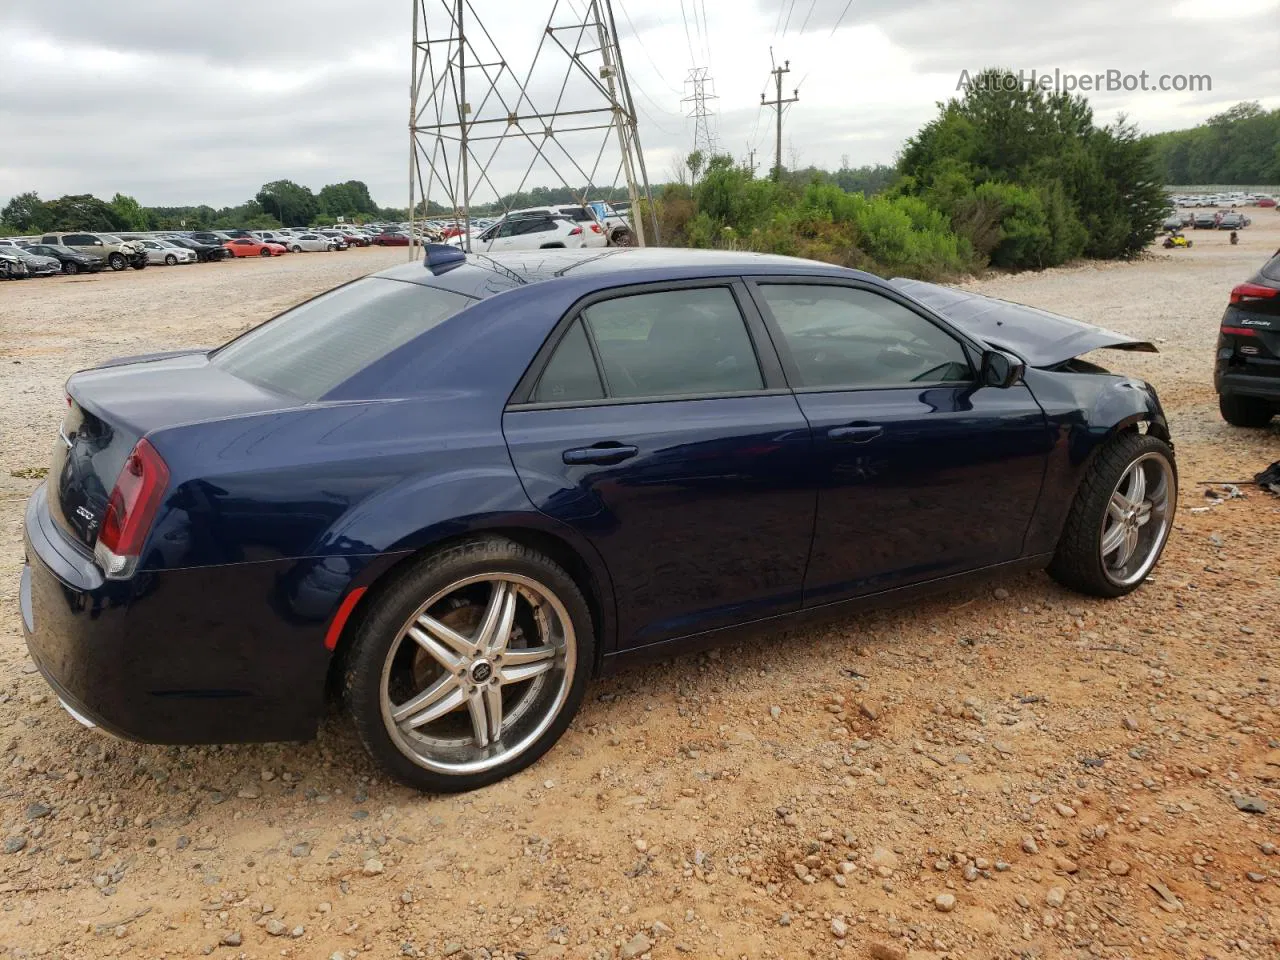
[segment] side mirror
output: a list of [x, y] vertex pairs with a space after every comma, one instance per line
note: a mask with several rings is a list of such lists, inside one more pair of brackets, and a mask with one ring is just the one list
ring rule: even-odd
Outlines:
[[1017, 358], [1001, 351], [990, 350], [983, 353], [980, 374], [980, 385], [1001, 388], [1011, 388], [1022, 379], [1025, 372], [1025, 364]]

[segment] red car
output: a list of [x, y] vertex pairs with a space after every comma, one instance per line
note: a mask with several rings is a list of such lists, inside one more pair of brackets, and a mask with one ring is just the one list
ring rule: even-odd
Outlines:
[[1258, 198], [1255, 204], [1259, 207], [1277, 207], [1277, 200], [1269, 197]]
[[238, 238], [227, 242], [222, 245], [236, 257], [245, 257], [256, 256], [267, 257], [283, 255], [287, 252], [287, 248], [280, 244], [269, 242], [265, 243], [251, 238]]
[[343, 230], [340, 231], [346, 240], [349, 246], [353, 246], [366, 247], [370, 245], [370, 238], [364, 234]]
[[372, 240], [372, 244], [383, 246], [409, 246], [410, 239], [408, 235], [400, 233], [385, 233], [375, 236]]

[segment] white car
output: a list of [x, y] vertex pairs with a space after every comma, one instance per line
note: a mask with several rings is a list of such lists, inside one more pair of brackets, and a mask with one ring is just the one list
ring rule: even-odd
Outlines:
[[583, 240], [582, 247], [606, 247], [609, 241], [605, 229], [589, 207], [572, 204], [558, 205], [511, 210], [499, 221], [538, 216], [547, 216], [564, 218], [583, 228]]
[[281, 242], [292, 252], [324, 252], [336, 249], [336, 241], [324, 236], [313, 233], [301, 233], [284, 238]]
[[196, 262], [198, 258], [196, 252], [164, 240], [150, 239], [138, 239], [133, 242], [143, 249], [146, 254], [148, 264], [176, 265]]
[[[470, 248], [472, 252], [479, 253], [542, 249], [580, 249], [587, 246], [583, 225], [560, 217], [547, 214], [507, 218], [498, 222], [486, 230], [472, 234]], [[462, 246], [463, 237], [459, 235], [450, 239], [450, 244]]]

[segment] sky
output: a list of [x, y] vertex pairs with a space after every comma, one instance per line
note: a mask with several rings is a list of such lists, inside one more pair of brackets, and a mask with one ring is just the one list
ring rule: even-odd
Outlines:
[[[349, 179], [362, 179], [382, 206], [407, 205], [412, 0], [275, 0], [268, 4], [122, 0], [78, 5], [74, 15], [54, 15], [41, 3], [0, 2], [0, 61], [10, 81], [0, 102], [0, 205], [17, 193], [36, 189], [46, 200], [67, 193], [130, 194], [146, 205], [239, 204], [266, 182], [287, 177], [312, 188]], [[714, 81], [714, 132], [719, 148], [766, 170], [772, 164], [773, 114], [759, 104], [774, 64], [790, 64], [783, 95], [799, 97], [785, 112], [783, 161], [787, 166], [892, 163], [904, 140], [936, 114], [937, 102], [955, 96], [960, 76], [993, 65], [1026, 71], [1101, 74], [1209, 74], [1212, 91], [1088, 93], [1097, 120], [1110, 123], [1121, 112], [1149, 132], [1192, 125], [1244, 99], [1280, 107], [1280, 0], [1081, 0], [1068, 4], [996, 0], [612, 0], [650, 180], [668, 181], [694, 143], [686, 79], [691, 67], [705, 67]], [[566, 73], [571, 74], [560, 107], [588, 109], [599, 103], [588, 80], [546, 37], [544, 27], [572, 22], [583, 0], [482, 0], [470, 0], [471, 62], [508, 64], [488, 101], [481, 100], [485, 70], [467, 70], [472, 121], [504, 116], [516, 99], [515, 76], [531, 76], [522, 112], [551, 112]], [[538, 124], [528, 124], [529, 137], [477, 143], [471, 171], [478, 202], [520, 186], [578, 184], [594, 169], [593, 182], [611, 185], [618, 177], [619, 152], [598, 133], [564, 134], [530, 170]], [[442, 0], [423, 0], [428, 25], [438, 32], [446, 22]], [[555, 32], [572, 50], [575, 33]]]

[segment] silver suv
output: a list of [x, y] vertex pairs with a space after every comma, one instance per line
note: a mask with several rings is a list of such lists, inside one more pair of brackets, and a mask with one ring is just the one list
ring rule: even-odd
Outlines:
[[78, 252], [102, 257], [113, 271], [122, 271], [130, 266], [138, 270], [144, 269], [148, 262], [146, 251], [136, 242], [128, 241], [109, 233], [66, 232], [46, 234], [40, 240], [41, 244], [66, 246]]

